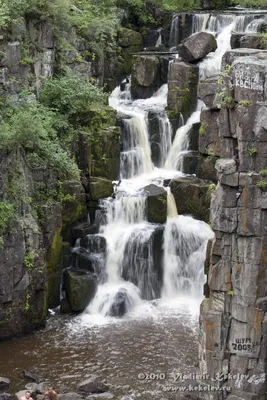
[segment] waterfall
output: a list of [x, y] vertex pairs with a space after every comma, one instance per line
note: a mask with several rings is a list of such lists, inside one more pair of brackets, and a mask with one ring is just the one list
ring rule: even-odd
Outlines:
[[260, 32], [261, 26], [267, 21], [267, 17], [265, 15], [263, 18], [259, 18], [251, 21], [246, 27], [245, 32], [248, 33], [253, 33]]
[[163, 298], [171, 299], [177, 297], [177, 292], [180, 295], [201, 297], [204, 281], [203, 270], [203, 266], [205, 259], [205, 253], [207, 241], [213, 238], [213, 233], [207, 224], [203, 222], [195, 220], [192, 217], [180, 216], [177, 218], [169, 218], [166, 224], [164, 239], [164, 276], [162, 294]]
[[172, 129], [171, 124], [168, 117], [167, 116], [165, 112], [164, 114], [159, 116], [160, 137], [160, 166], [163, 167], [167, 158], [172, 142]]
[[169, 187], [166, 187], [167, 195], [167, 214], [168, 218], [174, 218], [178, 217], [178, 214], [176, 205], [174, 197]]
[[189, 143], [189, 138], [188, 134], [194, 123], [200, 122], [200, 111], [204, 103], [200, 101], [198, 101], [197, 109], [191, 116], [187, 121], [185, 125], [181, 126], [176, 132], [175, 138], [165, 163], [165, 168], [171, 170], [176, 170], [174, 169], [181, 170], [182, 168], [183, 156], [184, 152], [188, 149]]
[[159, 30], [158, 28], [159, 36], [155, 45], [156, 48], [160, 46], [161, 44], [162, 46], [162, 29], [160, 28]]
[[128, 149], [123, 151], [121, 154], [120, 166], [121, 170], [121, 179], [126, 178], [131, 178], [135, 176], [139, 175], [145, 172], [151, 172], [153, 168], [151, 160], [151, 153], [148, 136], [147, 125], [144, 114], [132, 111], [128, 111], [131, 118], [123, 120], [125, 132], [126, 132], [125, 138], [123, 141], [123, 147]]
[[174, 15], [172, 19], [170, 34], [169, 44], [169, 48], [173, 48], [177, 46], [179, 43], [179, 15]]
[[210, 18], [210, 14], [195, 14], [193, 15], [192, 28], [192, 34], [203, 31], [206, 29], [209, 18]]

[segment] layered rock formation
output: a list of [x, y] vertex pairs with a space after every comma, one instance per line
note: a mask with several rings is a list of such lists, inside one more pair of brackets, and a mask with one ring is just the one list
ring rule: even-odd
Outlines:
[[[214, 136], [215, 153], [221, 157], [216, 163], [218, 182], [216, 189], [212, 196], [210, 218], [211, 225], [215, 232], [216, 240], [208, 247], [206, 267], [208, 278], [206, 289], [206, 298], [202, 303], [200, 319], [200, 372], [209, 374], [209, 383], [219, 387], [228, 387], [232, 394], [215, 392], [204, 395], [200, 398], [237, 400], [266, 398], [266, 383], [267, 305], [266, 246], [267, 224], [266, 202], [267, 130], [267, 91], [266, 87], [267, 65], [267, 52], [257, 52], [245, 49], [243, 58], [238, 49], [225, 54], [225, 63], [232, 65], [224, 75], [224, 87], [227, 98], [222, 95], [221, 109], [204, 111], [201, 117], [209, 112], [210, 118], [206, 120], [207, 131], [214, 118], [218, 124], [211, 129]], [[217, 376], [215, 382], [210, 379]]]

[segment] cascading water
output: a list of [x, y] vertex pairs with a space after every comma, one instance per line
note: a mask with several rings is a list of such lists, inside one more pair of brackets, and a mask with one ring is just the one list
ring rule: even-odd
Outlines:
[[[107, 253], [105, 266], [106, 282], [99, 286], [98, 292], [86, 311], [91, 314], [98, 313], [104, 316], [121, 315], [140, 305], [145, 300], [152, 300], [160, 298], [162, 292], [165, 298], [170, 297], [176, 297], [180, 295], [180, 286], [176, 283], [177, 291], [170, 291], [166, 282], [173, 279], [171, 271], [166, 264], [170, 260], [162, 253], [169, 252], [173, 239], [169, 232], [169, 221], [176, 223], [181, 218], [178, 214], [173, 196], [169, 187], [165, 188], [167, 195], [167, 209], [168, 217], [166, 226], [147, 222], [147, 194], [145, 188], [151, 183], [157, 186], [163, 187], [164, 178], [178, 176], [177, 165], [171, 164], [169, 171], [166, 166], [174, 153], [183, 152], [184, 146], [177, 147], [177, 138], [171, 146], [171, 126], [164, 109], [166, 105], [167, 91], [167, 86], [163, 85], [151, 99], [131, 101], [129, 95], [123, 95], [121, 88], [116, 88], [111, 97], [110, 104], [119, 111], [122, 122], [122, 131], [123, 153], [132, 151], [139, 144], [141, 154], [146, 154], [146, 157], [140, 157], [139, 169], [131, 170], [126, 163], [121, 163], [121, 173], [122, 179], [114, 198], [103, 199], [100, 203], [100, 232], [106, 240]], [[198, 295], [201, 291], [202, 282], [198, 278], [198, 274], [193, 271], [195, 265], [192, 260], [199, 258], [199, 252], [203, 251], [203, 260], [207, 241], [213, 234], [207, 226], [208, 235], [203, 234], [201, 223], [189, 217], [183, 217], [184, 223], [195, 221], [194, 229], [191, 230], [192, 246], [187, 244], [187, 251], [180, 255], [181, 249], [174, 247], [172, 251], [174, 257], [179, 257], [181, 261], [175, 264], [172, 260], [172, 271], [177, 270], [177, 279], [183, 279], [182, 263], [186, 266], [186, 279], [200, 289], [189, 292], [191, 296]], [[148, 128], [148, 115], [149, 111], [157, 115], [159, 126], [160, 165], [164, 165], [164, 169], [156, 169], [148, 158], [151, 153], [146, 149], [149, 143]], [[194, 122], [199, 120], [201, 102], [198, 102], [198, 110], [177, 133], [184, 131], [183, 141], [186, 142], [186, 134]], [[180, 244], [187, 238], [181, 234]], [[177, 225], [178, 236], [180, 224]], [[141, 142], [140, 137], [146, 138]], [[196, 241], [200, 246], [195, 246]]]
[[249, 32], [250, 33], [255, 33], [259, 31], [261, 26], [267, 19], [267, 15], [243, 14], [238, 15], [234, 14], [195, 14], [193, 17], [193, 33], [203, 31], [209, 32], [215, 35], [218, 47], [214, 53], [210, 53], [204, 60], [199, 63], [200, 73], [200, 78], [204, 78], [218, 73], [220, 70], [222, 58], [226, 51], [231, 50], [230, 41], [232, 32], [241, 33]]
[[[189, 217], [178, 215], [174, 198], [169, 187], [164, 188], [164, 180], [178, 176], [183, 167], [183, 156], [188, 151], [190, 130], [194, 124], [200, 122], [200, 111], [204, 104], [199, 101], [196, 110], [186, 122], [177, 130], [173, 143], [171, 125], [165, 110], [167, 102], [167, 85], [163, 85], [151, 98], [143, 100], [131, 100], [131, 83], [129, 78], [115, 89], [110, 97], [110, 105], [118, 111], [121, 124], [122, 140], [121, 165], [121, 180], [114, 197], [102, 200], [96, 215], [97, 224], [100, 228], [100, 236], [106, 240], [106, 262], [101, 264], [101, 284], [95, 297], [87, 309], [88, 313], [99, 313], [103, 315], [121, 315], [139, 305], [145, 300], [153, 300], [159, 298], [168, 299], [184, 295], [200, 297], [204, 280], [203, 270], [206, 242], [214, 236], [207, 224]], [[230, 46], [230, 35], [233, 30], [240, 32], [249, 29], [257, 30], [261, 21], [259, 17], [254, 25], [252, 16], [227, 14], [218, 15], [202, 14], [195, 14], [193, 20], [193, 32], [206, 30], [217, 36], [218, 49], [199, 64], [202, 77], [219, 71], [222, 57], [225, 52]], [[146, 187], [152, 184], [165, 189], [167, 193], [167, 221], [165, 225], [153, 224], [147, 221], [148, 194]], [[171, 27], [170, 46], [179, 44], [179, 16], [174, 16]]]
[[203, 268], [205, 257], [206, 241], [213, 238], [213, 234], [208, 225], [201, 221], [197, 221], [190, 217], [181, 216], [178, 218], [169, 218], [166, 225], [164, 240], [164, 262], [165, 270], [162, 297], [166, 299], [173, 299], [177, 294], [196, 297], [201, 296], [201, 291], [204, 283]]
[[169, 48], [171, 49], [176, 47], [179, 43], [179, 15], [175, 15], [172, 19], [170, 34], [169, 44]]
[[188, 148], [189, 144], [189, 138], [188, 134], [193, 125], [194, 124], [200, 122], [200, 115], [201, 109], [204, 105], [204, 103], [198, 100], [197, 109], [191, 116], [187, 121], [185, 125], [181, 126], [177, 131], [171, 148], [165, 163], [165, 168], [171, 170], [182, 170], [183, 166], [183, 156], [186, 152]]

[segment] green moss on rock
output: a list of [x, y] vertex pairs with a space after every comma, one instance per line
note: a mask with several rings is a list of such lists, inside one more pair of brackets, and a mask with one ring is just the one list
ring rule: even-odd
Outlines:
[[75, 271], [67, 270], [65, 274], [65, 285], [67, 298], [69, 302], [71, 309], [75, 312], [79, 312], [83, 311], [95, 295], [97, 286], [95, 278], [89, 273], [85, 271]]
[[148, 196], [147, 201], [147, 218], [148, 222], [155, 223], [165, 223], [167, 218], [167, 192], [162, 188], [160, 188], [155, 185], [152, 184], [147, 186], [143, 189], [147, 192]]
[[171, 185], [171, 191], [175, 199], [176, 204], [179, 214], [188, 214], [192, 215], [196, 218], [208, 222], [209, 218], [210, 198], [209, 189], [211, 182], [192, 177], [182, 177], [172, 180]]
[[52, 244], [49, 250], [49, 254], [48, 259], [46, 264], [48, 281], [47, 288], [47, 305], [50, 309], [58, 306], [60, 301], [60, 288], [62, 268], [63, 239], [61, 234], [62, 232], [62, 227], [60, 227], [56, 230]]
[[91, 199], [93, 200], [97, 200], [111, 196], [113, 192], [113, 186], [111, 181], [104, 178], [96, 177], [92, 177], [91, 180], [90, 187]]

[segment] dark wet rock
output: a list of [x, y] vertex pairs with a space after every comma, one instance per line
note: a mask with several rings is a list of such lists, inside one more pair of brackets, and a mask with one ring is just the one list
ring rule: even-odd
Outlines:
[[155, 230], [152, 235], [153, 245], [152, 244], [153, 254], [153, 265], [156, 272], [157, 276], [158, 287], [154, 290], [158, 290], [156, 298], [160, 298], [160, 290], [162, 286], [163, 278], [163, 253], [164, 235], [165, 226], [160, 226], [155, 229]]
[[161, 34], [160, 30], [156, 30], [148, 29], [144, 36], [144, 47], [146, 48], [150, 48], [155, 47], [159, 38]]
[[148, 222], [157, 223], [165, 223], [167, 218], [167, 193], [164, 189], [152, 184], [150, 184], [144, 188], [144, 192], [146, 192], [148, 197], [147, 198], [147, 218]]
[[262, 39], [261, 35], [255, 34], [249, 34], [233, 33], [231, 36], [231, 47], [232, 49], [241, 48], [264, 49], [263, 39]]
[[83, 396], [77, 393], [67, 393], [65, 394], [60, 394], [58, 395], [59, 399], [60, 400], [82, 400], [83, 398]]
[[67, 298], [63, 298], [62, 300], [61, 298], [60, 307], [60, 313], [63, 314], [68, 314], [72, 313], [72, 309], [70, 304]]
[[183, 61], [188, 62], [194, 62], [198, 61], [202, 59], [211, 52], [214, 52], [217, 48], [217, 43], [215, 38], [212, 34], [205, 32], [200, 32], [192, 35], [188, 38], [182, 41], [183, 42], [179, 45], [177, 47], [179, 54]]
[[77, 269], [82, 270], [93, 272], [95, 272], [91, 257], [90, 256], [90, 251], [83, 247], [75, 247], [72, 251], [71, 261], [71, 265]]
[[[106, 252], [107, 245], [106, 240], [106, 239], [103, 235], [99, 234], [91, 234], [81, 239], [80, 244], [80, 246], [86, 249], [92, 253], [102, 253]], [[79, 255], [79, 247], [77, 250]]]
[[159, 88], [160, 84], [160, 61], [158, 57], [154, 56], [134, 56], [132, 70], [132, 74], [131, 91], [133, 98], [148, 98], [152, 96], [155, 91]]
[[154, 165], [159, 166], [161, 153], [161, 138], [159, 114], [158, 113], [153, 111], [149, 111], [148, 114], [148, 127], [149, 139], [151, 150], [151, 158]]
[[116, 295], [113, 302], [112, 306], [108, 315], [114, 317], [121, 317], [126, 314], [127, 310], [127, 303], [129, 302], [127, 292], [126, 290], [122, 288]]
[[78, 390], [83, 393], [89, 393], [87, 394], [94, 393], [103, 393], [107, 391], [108, 389], [107, 385], [103, 383], [100, 377], [96, 375], [91, 375], [90, 377], [78, 384]]
[[209, 210], [210, 204], [209, 187], [211, 182], [188, 176], [189, 177], [184, 177], [173, 179], [171, 183], [171, 191], [175, 199], [176, 204], [178, 212], [178, 214], [186, 214], [193, 215], [194, 217], [202, 220], [208, 222], [209, 218]]
[[195, 175], [198, 175], [199, 171], [199, 153], [196, 151], [189, 151], [183, 155], [183, 159], [182, 170], [185, 174]]
[[167, 101], [168, 107], [168, 114], [171, 121], [174, 117], [177, 121], [178, 117], [181, 112], [185, 120], [190, 116], [195, 109], [197, 102], [197, 92], [199, 72], [198, 66], [190, 64], [183, 62], [174, 62], [170, 64], [168, 76], [168, 97]]
[[35, 382], [40, 383], [42, 381], [42, 377], [39, 375], [33, 372], [28, 370], [24, 370], [23, 373], [23, 375], [27, 378], [28, 378], [34, 381]]
[[97, 287], [96, 278], [91, 273], [84, 271], [78, 270], [80, 271], [74, 270], [66, 270], [64, 276], [64, 280], [67, 298], [73, 311], [78, 312], [83, 311], [95, 295]]
[[90, 189], [91, 199], [93, 200], [97, 200], [111, 196], [113, 192], [113, 188], [112, 181], [109, 180], [104, 178], [96, 177], [92, 177], [91, 180], [90, 185]]
[[188, 133], [189, 141], [188, 149], [194, 151], [198, 151], [199, 149], [199, 143], [198, 145], [199, 137], [199, 131], [201, 124], [199, 123], [194, 123]]
[[0, 390], [4, 390], [8, 389], [10, 385], [10, 381], [9, 379], [4, 377], [0, 377]]
[[98, 228], [96, 225], [92, 225], [86, 222], [75, 226], [72, 230], [72, 235], [74, 240], [79, 239], [77, 238], [82, 238], [89, 234], [94, 234], [98, 233]]

